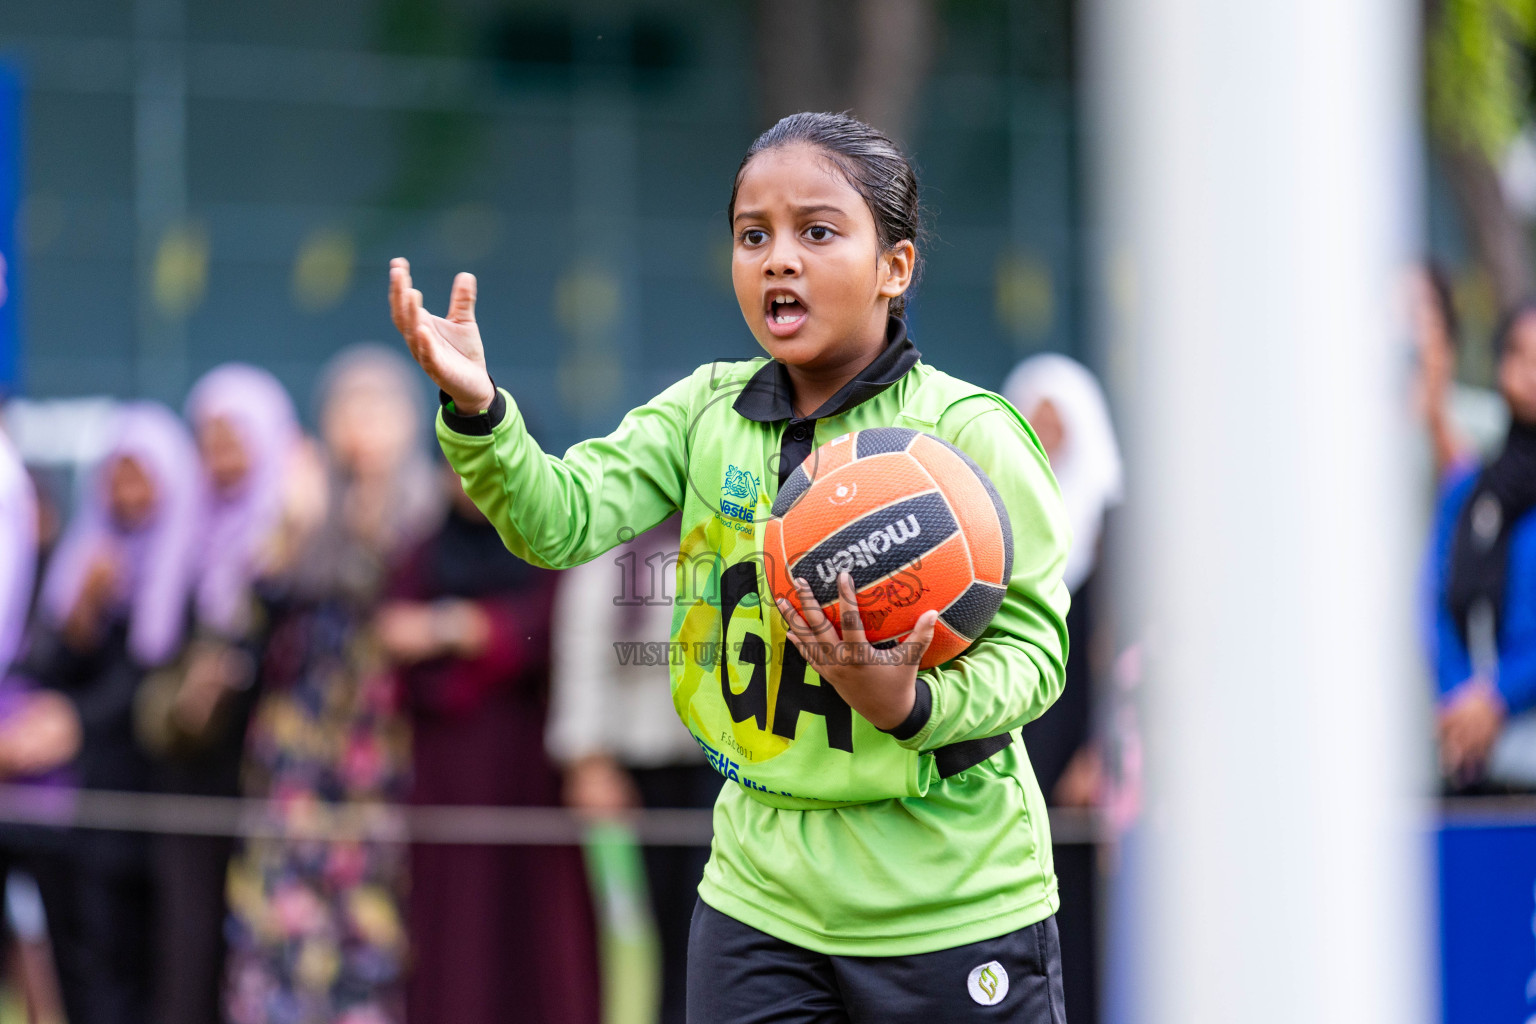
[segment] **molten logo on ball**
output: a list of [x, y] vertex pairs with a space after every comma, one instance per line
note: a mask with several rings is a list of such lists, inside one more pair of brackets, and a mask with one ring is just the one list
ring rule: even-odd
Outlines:
[[939, 611], [933, 641], [922, 655], [921, 666], [932, 667], [960, 654], [983, 634], [1004, 599], [1012, 566], [1012, 532], [1006, 510], [991, 480], [965, 452], [939, 437], [907, 428], [881, 427], [861, 430], [816, 450], [788, 475], [772, 501], [772, 517], [763, 529], [763, 554], [770, 592], [801, 609], [795, 578], [802, 578], [833, 624], [840, 620], [838, 574], [850, 574], [867, 641], [879, 647], [905, 641], [926, 609]]
[[866, 568], [877, 563], [880, 556], [889, 552], [893, 546], [903, 545], [921, 534], [921, 526], [916, 516], [909, 514], [903, 519], [871, 532], [867, 537], [860, 539], [856, 545], [844, 548], [816, 564], [817, 574], [823, 582], [835, 587], [837, 574], [844, 571], [850, 571], [855, 567]]

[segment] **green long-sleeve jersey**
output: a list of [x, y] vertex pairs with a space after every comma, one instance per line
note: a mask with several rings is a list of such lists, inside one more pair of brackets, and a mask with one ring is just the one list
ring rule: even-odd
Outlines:
[[[729, 779], [715, 807], [715, 837], [700, 896], [715, 909], [786, 941], [832, 955], [905, 955], [965, 944], [1025, 927], [1058, 907], [1045, 804], [1020, 742], [957, 774], [942, 777], [932, 750], [1009, 733], [1046, 711], [1064, 685], [1067, 593], [1061, 579], [1069, 538], [1060, 495], [1039, 442], [1024, 419], [1001, 397], [924, 365], [894, 319], [896, 334], [880, 357], [811, 417], [795, 417], [785, 368], [765, 358], [708, 363], [628, 414], [610, 435], [573, 445], [562, 458], [544, 453], [528, 433], [507, 391], [481, 416], [461, 416], [448, 404], [438, 418], [438, 439], [469, 493], [514, 553], [541, 567], [562, 568], [588, 562], [681, 510], [680, 550], [655, 567], [615, 560], [613, 601], [672, 601], [672, 643], [614, 651], [618, 658], [669, 658], [675, 708], [714, 766]], [[781, 481], [813, 447], [849, 431], [892, 424], [926, 430], [962, 448], [989, 475], [1008, 509], [1014, 539], [1012, 575], [1002, 606], [984, 635], [960, 657], [919, 674], [919, 706], [903, 729], [882, 732], [851, 710], [790, 646], [762, 572], [762, 529]], [[675, 589], [650, 585], [665, 574]]]

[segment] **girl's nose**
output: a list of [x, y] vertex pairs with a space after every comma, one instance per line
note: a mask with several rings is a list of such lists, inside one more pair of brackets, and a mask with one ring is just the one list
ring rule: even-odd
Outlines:
[[776, 246], [769, 254], [765, 264], [766, 275], [770, 277], [794, 277], [798, 275], [800, 267], [798, 257], [794, 252], [787, 247]]

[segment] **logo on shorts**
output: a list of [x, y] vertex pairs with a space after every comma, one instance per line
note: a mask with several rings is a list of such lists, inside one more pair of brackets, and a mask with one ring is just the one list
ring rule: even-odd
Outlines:
[[998, 961], [994, 960], [975, 968], [971, 971], [967, 980], [968, 991], [972, 999], [977, 1003], [984, 1006], [991, 1006], [1000, 1003], [1006, 996], [1009, 990], [1009, 980], [1006, 971]]

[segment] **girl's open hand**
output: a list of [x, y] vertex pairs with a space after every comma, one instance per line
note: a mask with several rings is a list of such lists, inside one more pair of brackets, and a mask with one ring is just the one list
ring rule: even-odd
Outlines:
[[922, 613], [908, 640], [891, 648], [874, 648], [866, 638], [851, 575], [844, 571], [838, 576], [839, 602], [841, 609], [841, 636], [824, 612], [807, 582], [799, 578], [795, 582], [804, 616], [782, 597], [775, 600], [788, 625], [790, 638], [810, 666], [841, 695], [848, 705], [878, 728], [889, 730], [898, 726], [909, 716], [916, 700], [916, 678], [922, 656], [932, 641], [938, 613], [932, 610]]
[[453, 401], [460, 414], [471, 415], [488, 409], [496, 396], [487, 370], [481, 339], [474, 315], [477, 285], [474, 275], [462, 272], [455, 276], [446, 319], [425, 311], [421, 292], [413, 288], [408, 261], [399, 257], [390, 261], [390, 303], [393, 322], [404, 338], [412, 354], [428, 375]]

